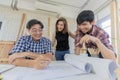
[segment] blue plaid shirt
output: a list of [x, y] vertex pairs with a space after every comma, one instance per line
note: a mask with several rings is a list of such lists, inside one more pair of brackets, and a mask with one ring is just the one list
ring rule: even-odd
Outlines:
[[25, 52], [32, 52], [40, 54], [44, 54], [48, 52], [53, 53], [52, 44], [50, 40], [44, 37], [40, 38], [40, 40], [36, 42], [35, 42], [30, 35], [28, 36], [22, 36], [11, 50], [9, 53], [9, 55], [16, 53]]

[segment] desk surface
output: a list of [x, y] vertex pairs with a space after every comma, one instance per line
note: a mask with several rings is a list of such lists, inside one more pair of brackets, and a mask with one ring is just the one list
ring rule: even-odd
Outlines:
[[[3, 78], [3, 80], [28, 80], [28, 78], [26, 79], [24, 79], [24, 76], [29, 76], [30, 78], [30, 80], [33, 80], [40, 79], [39, 75], [40, 77], [41, 75], [41, 73], [39, 73], [40, 71], [43, 72], [48, 70], [41, 70], [43, 71], [39, 70], [36, 70], [32, 68], [21, 67], [17, 67], [13, 69], [6, 72], [2, 74]], [[92, 73], [87, 74], [89, 73], [85, 74], [79, 74], [75, 75], [77, 74], [74, 75], [74, 74], [67, 76], [65, 76], [57, 78], [51, 78], [51, 77], [48, 79], [47, 80], [104, 80], [106, 79], [103, 79]], [[61, 65], [62, 66], [67, 64], [63, 61], [55, 61], [53, 62], [55, 65], [59, 65], [60, 66]], [[34, 72], [35, 71], [36, 71], [35, 75], [37, 72], [37, 76], [33, 75], [32, 76], [27, 74], [31, 73], [30, 74]], [[72, 71], [71, 69], [71, 73], [76, 73], [76, 71], [74, 70]], [[44, 77], [48, 77], [47, 74], [44, 74]], [[41, 79], [44, 80], [45, 80], [47, 79], [45, 78]], [[18, 79], [18, 77], [20, 78], [22, 79]]]

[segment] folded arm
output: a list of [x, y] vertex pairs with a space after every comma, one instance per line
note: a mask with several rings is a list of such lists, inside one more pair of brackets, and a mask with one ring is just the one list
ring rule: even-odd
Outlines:
[[[18, 66], [31, 67], [38, 69], [42, 69], [46, 67], [47, 67], [47, 65], [51, 62], [52, 56], [52, 54], [48, 52], [49, 53], [43, 54], [37, 54], [33, 53], [29, 52], [31, 53], [23, 52], [23, 54], [21, 53], [16, 53], [12, 55], [9, 56], [9, 61], [10, 63], [15, 65]], [[26, 56], [33, 58], [32, 60], [28, 59], [25, 59], [25, 55]]]

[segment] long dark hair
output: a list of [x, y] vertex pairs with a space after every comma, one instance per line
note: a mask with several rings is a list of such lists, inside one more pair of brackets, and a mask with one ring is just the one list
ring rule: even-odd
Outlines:
[[58, 30], [57, 25], [59, 21], [62, 21], [64, 25], [64, 28], [62, 32], [64, 34], [68, 32], [68, 24], [66, 19], [62, 17], [60, 17], [56, 22], [55, 28], [56, 26], [56, 32], [58, 32]]

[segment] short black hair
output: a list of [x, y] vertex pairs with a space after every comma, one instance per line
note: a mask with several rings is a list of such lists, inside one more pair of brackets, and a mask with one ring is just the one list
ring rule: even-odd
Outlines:
[[84, 21], [87, 21], [91, 23], [94, 19], [94, 12], [90, 10], [85, 10], [80, 13], [78, 14], [80, 15], [78, 15], [76, 20], [78, 25], [82, 24]]
[[32, 29], [30, 28], [36, 24], [39, 24], [41, 27], [42, 30], [44, 27], [44, 26], [42, 22], [35, 19], [33, 19], [28, 22], [26, 28], [28, 29]]

